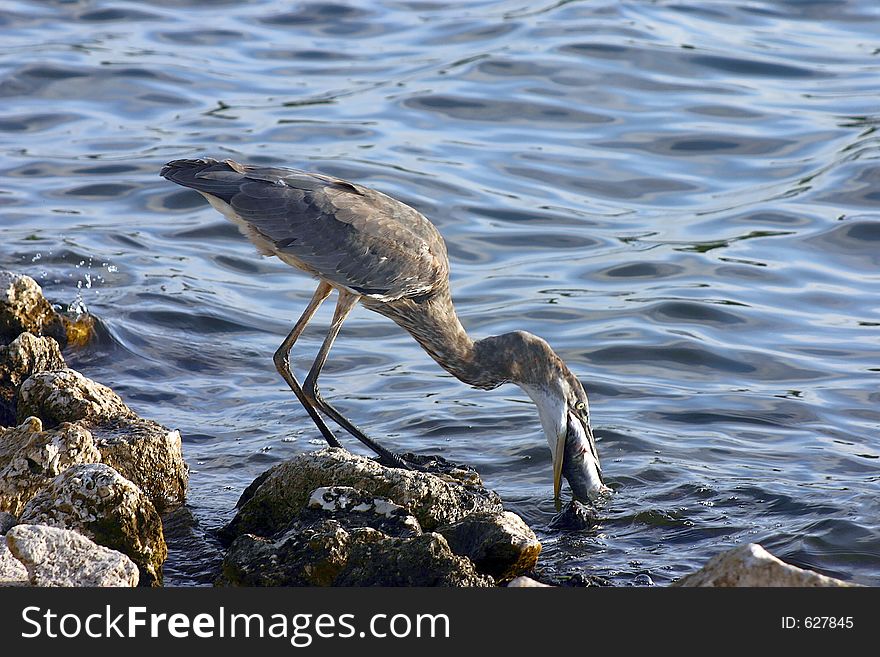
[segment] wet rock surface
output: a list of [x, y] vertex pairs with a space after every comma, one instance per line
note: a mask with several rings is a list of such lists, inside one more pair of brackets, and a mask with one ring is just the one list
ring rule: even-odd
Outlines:
[[699, 570], [676, 581], [671, 586], [694, 587], [841, 587], [854, 586], [853, 584], [794, 566], [783, 561], [768, 552], [760, 544], [746, 544], [715, 556]]
[[0, 271], [0, 342], [7, 343], [13, 340], [22, 333], [27, 332], [37, 336], [45, 336], [53, 338], [63, 347], [67, 342], [66, 332], [62, 318], [45, 298], [40, 287], [31, 277], [6, 271]]
[[591, 529], [599, 523], [599, 516], [597, 512], [594, 508], [576, 500], [571, 500], [563, 509], [552, 518], [547, 528], [559, 531], [579, 531]]
[[224, 561], [221, 583], [242, 585], [403, 586], [493, 586], [496, 580], [515, 577], [533, 566], [541, 547], [536, 537], [517, 515], [503, 511], [498, 495], [485, 489], [474, 471], [437, 458], [422, 458], [419, 464], [429, 472], [388, 468], [372, 460], [334, 447], [303, 454], [264, 473], [243, 493], [238, 514], [222, 533], [232, 543]]
[[[19, 564], [20, 568], [10, 570], [11, 575], [24, 573], [27, 580], [20, 585], [52, 587], [133, 587], [138, 585], [138, 568], [127, 556], [117, 551], [104, 547], [75, 531], [46, 526], [32, 525], [17, 525], [6, 534], [7, 553]], [[4, 557], [0, 553], [0, 582], [4, 579], [2, 568]]]
[[248, 534], [241, 536], [232, 544], [224, 562], [221, 584], [252, 586], [493, 586], [494, 582], [491, 577], [478, 574], [469, 560], [453, 553], [442, 536], [433, 532], [405, 538], [395, 538], [369, 526], [348, 530], [335, 520], [321, 520], [316, 522], [296, 525], [275, 540]]
[[167, 555], [161, 520], [155, 508], [143, 491], [112, 468], [103, 464], [86, 464], [71, 467], [58, 476], [27, 503], [19, 518], [19, 523], [74, 529], [99, 544], [126, 554], [139, 567], [141, 585], [156, 586], [162, 583], [162, 564]]
[[454, 523], [440, 527], [437, 531], [445, 537], [450, 547], [455, 554], [466, 556], [472, 561], [479, 572], [487, 574], [500, 581], [506, 581], [531, 570], [536, 565], [541, 549], [541, 544], [532, 530], [518, 515], [510, 512], [493, 513], [475, 512]]

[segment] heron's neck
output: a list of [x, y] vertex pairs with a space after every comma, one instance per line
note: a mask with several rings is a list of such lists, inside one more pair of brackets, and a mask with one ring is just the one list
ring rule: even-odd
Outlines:
[[448, 288], [444, 287], [427, 297], [418, 300], [404, 299], [389, 303], [373, 305], [366, 301], [365, 305], [378, 312], [389, 317], [409, 332], [430, 356], [444, 369], [463, 382], [478, 388], [492, 389], [510, 380], [510, 363], [497, 357], [497, 351], [485, 348], [494, 338], [475, 341], [466, 333], [455, 311]]

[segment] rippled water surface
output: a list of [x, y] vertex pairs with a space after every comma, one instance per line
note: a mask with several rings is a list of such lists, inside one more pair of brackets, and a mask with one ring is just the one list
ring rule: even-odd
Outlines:
[[[472, 465], [543, 538], [542, 567], [563, 576], [596, 576], [616, 585], [667, 584], [728, 547], [755, 540], [786, 560], [859, 582], [880, 586], [880, 386], [880, 141], [880, 4], [872, 0], [584, 2], [82, 2], [0, 2], [0, 266], [33, 275], [56, 303], [83, 303], [101, 321], [98, 341], [66, 356], [74, 367], [117, 390], [140, 414], [181, 430], [192, 474], [189, 507], [198, 527], [172, 518], [167, 584], [208, 584], [217, 565], [209, 532], [227, 521], [244, 486], [269, 466], [322, 442], [272, 366], [271, 356], [314, 290], [314, 282], [274, 259], [265, 259], [197, 195], [157, 177], [167, 159], [205, 155], [318, 170], [375, 187], [416, 207], [434, 221], [449, 243], [454, 298], [465, 326], [476, 337], [524, 328], [546, 338], [581, 378], [589, 394], [604, 472], [616, 493], [603, 507], [598, 531], [554, 534], [550, 455], [534, 409], [517, 387], [475, 392], [444, 373], [391, 321], [358, 308], [345, 325], [322, 377], [324, 393], [368, 432], [398, 450], [435, 453]], [[307, 368], [333, 310], [329, 303], [297, 346], [296, 367]]]

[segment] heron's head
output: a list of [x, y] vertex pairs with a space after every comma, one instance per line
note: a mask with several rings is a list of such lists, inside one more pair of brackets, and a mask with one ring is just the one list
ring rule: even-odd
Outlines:
[[523, 389], [537, 406], [541, 423], [550, 448], [553, 466], [554, 498], [559, 499], [562, 475], [567, 479], [575, 499], [585, 501], [594, 499], [610, 491], [602, 481], [600, 463], [590, 422], [589, 402], [581, 382], [543, 339], [525, 332], [516, 332], [499, 337], [506, 338], [510, 372], [509, 380]]

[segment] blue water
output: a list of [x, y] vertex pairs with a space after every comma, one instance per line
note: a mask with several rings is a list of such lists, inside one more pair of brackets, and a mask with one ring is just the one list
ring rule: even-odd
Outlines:
[[[0, 2], [0, 266], [33, 275], [57, 303], [83, 305], [100, 320], [100, 335], [91, 346], [65, 354], [74, 367], [117, 390], [138, 413], [181, 430], [192, 474], [188, 505], [196, 526], [169, 531], [168, 585], [208, 584], [217, 565], [209, 532], [227, 521], [244, 486], [271, 465], [322, 442], [275, 371], [270, 357], [311, 295], [315, 282], [273, 259], [264, 259], [197, 195], [161, 180], [157, 170], [169, 159], [207, 155], [312, 169], [370, 185], [413, 205], [434, 221], [449, 243], [454, 297], [463, 322], [475, 337], [523, 328], [545, 337], [581, 378], [589, 394], [604, 472], [616, 494], [600, 509], [603, 521], [596, 531], [560, 533], [546, 529], [553, 512], [550, 456], [533, 407], [515, 386], [475, 392], [443, 372], [392, 322], [358, 308], [346, 323], [322, 377], [324, 394], [373, 436], [397, 450], [437, 454], [472, 465], [545, 542], [540, 567], [559, 576], [596, 576], [616, 585], [666, 585], [730, 546], [757, 541], [785, 560], [865, 584], [880, 585], [880, 139], [880, 5], [873, 0], [582, 2], [82, 2]], [[333, 310], [329, 303], [294, 351], [297, 369], [307, 368]]]

